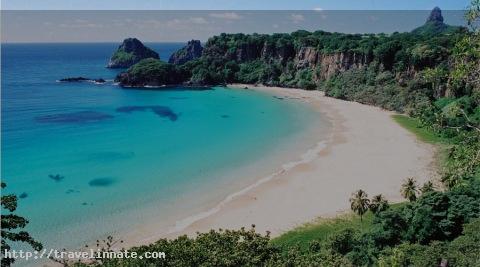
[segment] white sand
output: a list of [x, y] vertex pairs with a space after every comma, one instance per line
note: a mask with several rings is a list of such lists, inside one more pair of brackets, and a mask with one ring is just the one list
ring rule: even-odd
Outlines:
[[313, 161], [299, 165], [257, 186], [253, 187], [223, 204], [212, 214], [195, 222], [180, 232], [171, 233], [166, 237], [172, 237], [182, 234], [193, 234], [197, 231], [203, 232], [218, 228], [237, 229], [255, 224], [257, 231], [264, 232], [268, 230], [274, 236], [319, 217], [330, 217], [349, 210], [348, 200], [352, 192], [361, 188], [371, 196], [382, 193], [391, 203], [402, 200], [399, 192], [401, 184], [406, 177], [415, 177], [420, 184], [435, 177], [434, 147], [417, 141], [414, 136], [391, 119], [393, 113], [374, 107], [327, 97], [321, 92], [269, 87], [255, 87], [251, 85], [232, 85], [236, 87], [266, 91], [278, 96], [300, 98], [328, 117], [333, 125], [332, 134], [323, 149], [316, 154]]
[[[274, 175], [267, 177], [259, 177], [257, 182], [237, 192], [233, 192], [220, 203], [213, 203], [202, 212], [194, 214], [169, 226], [164, 223], [166, 218], [162, 217], [152, 222], [142, 222], [127, 233], [119, 233], [113, 234], [123, 240], [122, 248], [151, 243], [163, 237], [172, 238], [184, 234], [193, 235], [197, 232], [205, 232], [211, 229], [237, 229], [255, 224], [257, 231], [262, 233], [269, 231], [275, 236], [319, 217], [330, 217], [349, 211], [349, 198], [354, 190], [363, 189], [371, 196], [382, 193], [391, 203], [401, 201], [400, 188], [404, 178], [415, 177], [419, 183], [436, 178], [435, 157], [435, 147], [418, 141], [414, 136], [391, 119], [393, 113], [374, 107], [327, 97], [322, 92], [270, 87], [259, 87], [237, 84], [230, 87], [254, 89], [284, 97], [286, 101], [302, 101], [326, 116], [332, 125], [331, 133], [325, 141], [325, 134], [320, 134], [316, 140], [316, 130], [311, 131], [314, 138], [297, 142], [311, 142], [308, 154], [288, 155], [298, 157], [297, 162], [305, 162], [294, 166], [279, 166]], [[286, 150], [285, 153], [299, 153]]]

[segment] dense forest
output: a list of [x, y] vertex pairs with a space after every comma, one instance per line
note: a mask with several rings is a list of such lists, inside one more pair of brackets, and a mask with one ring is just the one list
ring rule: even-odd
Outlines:
[[[445, 155], [442, 161], [441, 185], [427, 184], [420, 186], [411, 178], [401, 188], [407, 202], [390, 205], [381, 195], [368, 199], [367, 194], [360, 190], [351, 196], [352, 210], [362, 216], [370, 216], [361, 220], [362, 228], [346, 227], [329, 232], [326, 236], [306, 243], [288, 244], [273, 242], [268, 234], [255, 233], [254, 228], [235, 231], [225, 230], [213, 230], [193, 238], [182, 236], [172, 240], [162, 239], [149, 245], [132, 249], [141, 253], [147, 251], [164, 251], [168, 257], [162, 260], [144, 259], [98, 260], [90, 264], [97, 266], [480, 266], [480, 38], [480, 32], [474, 27], [480, 16], [480, 2], [474, 0], [466, 15], [470, 28], [454, 27], [444, 24], [440, 10], [435, 8], [425, 25], [408, 33], [378, 34], [351, 34], [299, 31], [289, 34], [223, 34], [210, 38], [206, 43], [201, 56], [179, 65], [171, 64], [154, 59], [144, 59], [116, 78], [124, 86], [139, 86], [187, 83], [193, 85], [225, 84], [234, 82], [289, 87], [297, 87], [309, 90], [323, 90], [327, 96], [378, 106], [409, 115], [416, 126], [441, 140]], [[104, 249], [110, 249], [108, 240]]]

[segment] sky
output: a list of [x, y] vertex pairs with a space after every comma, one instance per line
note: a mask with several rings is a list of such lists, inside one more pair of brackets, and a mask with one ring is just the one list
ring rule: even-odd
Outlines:
[[[301, 29], [311, 31], [322, 30], [332, 32], [355, 33], [386, 33], [410, 31], [424, 23], [430, 12], [425, 10], [419, 11], [314, 11], [198, 11], [103, 11], [2, 11], [1, 42], [119, 42], [125, 38], [134, 37], [146, 42], [183, 42], [193, 39], [205, 41], [210, 37], [224, 32], [229, 33], [287, 33]], [[443, 11], [445, 22], [452, 25], [464, 25], [463, 11]]]
[[468, 6], [469, 0], [2, 0], [2, 9], [5, 10], [311, 10], [315, 9], [332, 10], [430, 10], [435, 6], [439, 6], [445, 10], [459, 10], [464, 9]]
[[[192, 39], [206, 41], [209, 37], [223, 33], [288, 33], [299, 29], [311, 31], [319, 30], [349, 33], [386, 33], [410, 31], [423, 24], [431, 9], [437, 5], [442, 8], [446, 23], [454, 25], [464, 25], [463, 10], [468, 6], [469, 0], [316, 0], [181, 0], [129, 0], [2, 0], [1, 43], [104, 42], [119, 42], [128, 37], [136, 37], [145, 42], [185, 42]], [[111, 10], [113, 6], [118, 10]]]

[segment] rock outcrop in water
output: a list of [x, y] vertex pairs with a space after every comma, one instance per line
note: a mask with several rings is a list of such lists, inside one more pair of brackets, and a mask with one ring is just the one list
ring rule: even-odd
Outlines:
[[64, 78], [57, 81], [62, 82], [92, 82], [100, 84], [107, 83], [105, 82], [107, 81], [102, 78], [94, 79], [83, 77], [79, 76], [81, 77], [72, 77]]
[[127, 68], [135, 64], [144, 59], [151, 58], [155, 59], [159, 59], [158, 53], [143, 45], [144, 44], [135, 38], [126, 38], [123, 42], [118, 48], [112, 56], [107, 66], [109, 68]]
[[192, 40], [188, 42], [186, 46], [180, 49], [173, 54], [171, 56], [169, 59], [169, 63], [180, 65], [192, 60], [199, 58], [202, 54], [203, 48], [200, 41], [198, 40]]
[[91, 79], [83, 77], [67, 77], [69, 78], [65, 78], [58, 80], [61, 82], [75, 82], [90, 81]]

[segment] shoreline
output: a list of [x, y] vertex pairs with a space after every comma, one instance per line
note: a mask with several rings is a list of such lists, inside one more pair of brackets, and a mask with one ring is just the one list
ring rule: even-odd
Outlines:
[[[296, 161], [283, 165], [271, 175], [257, 179], [254, 183], [230, 194], [216, 205], [178, 221], [174, 226], [159, 233], [158, 225], [143, 225], [143, 237], [138, 236], [139, 232], [135, 231], [124, 236], [122, 245], [131, 246], [148, 244], [162, 238], [173, 238], [185, 234], [193, 236], [198, 232], [205, 232], [211, 229], [238, 229], [242, 227], [249, 227], [254, 224], [258, 232], [263, 233], [268, 231], [274, 237], [305, 223], [310, 222], [319, 217], [333, 217], [349, 210], [348, 198], [352, 192], [358, 189], [366, 190], [369, 196], [381, 193], [391, 202], [397, 202], [402, 199], [399, 192], [401, 183], [406, 177], [414, 176], [420, 184], [434, 177], [434, 146], [417, 141], [415, 136], [396, 123], [390, 116], [396, 113], [383, 110], [379, 108], [327, 97], [322, 92], [297, 89], [259, 86], [246, 84], [231, 84], [229, 88], [256, 90], [275, 96], [299, 100], [310, 106], [315, 110], [325, 115], [332, 124], [332, 131], [326, 141], [318, 140]], [[377, 134], [368, 134], [370, 125]], [[394, 135], [382, 134], [386, 129]], [[373, 169], [368, 166], [368, 162], [374, 163]], [[369, 158], [358, 151], [370, 154]], [[389, 150], [400, 152], [393, 155]], [[357, 134], [362, 135], [362, 139], [358, 140]]]

